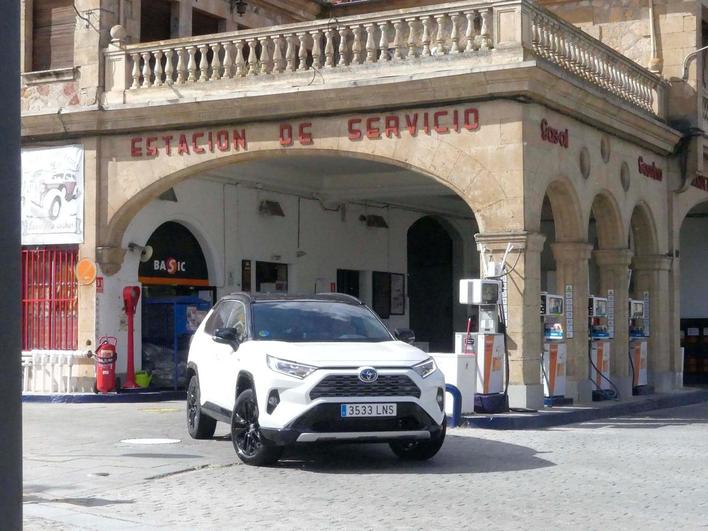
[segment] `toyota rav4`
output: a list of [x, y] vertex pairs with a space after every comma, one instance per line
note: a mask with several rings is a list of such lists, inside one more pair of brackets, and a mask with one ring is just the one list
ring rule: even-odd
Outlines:
[[311, 442], [387, 442], [399, 458], [421, 460], [433, 457], [443, 444], [446, 429], [444, 379], [431, 357], [403, 340], [412, 340], [412, 333], [402, 331], [393, 336], [373, 312], [354, 297], [332, 294], [303, 297], [288, 296], [235, 294], [222, 298], [201, 323], [192, 339], [188, 357], [187, 428], [193, 438], [201, 439], [213, 437], [217, 421], [228, 422], [236, 454], [245, 464], [260, 465], [271, 464], [279, 459], [286, 445]]

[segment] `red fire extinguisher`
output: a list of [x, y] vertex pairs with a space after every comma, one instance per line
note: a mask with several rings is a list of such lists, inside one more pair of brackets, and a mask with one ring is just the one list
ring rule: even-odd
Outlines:
[[120, 387], [120, 381], [116, 378], [117, 342], [117, 338], [110, 336], [104, 336], [99, 339], [99, 345], [95, 352], [96, 370], [96, 381], [94, 385], [94, 392], [107, 393], [116, 390]]

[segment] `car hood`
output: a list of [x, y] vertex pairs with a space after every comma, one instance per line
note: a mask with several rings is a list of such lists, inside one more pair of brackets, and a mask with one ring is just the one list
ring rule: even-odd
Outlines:
[[392, 341], [373, 343], [343, 343], [339, 342], [325, 343], [294, 343], [275, 341], [263, 342], [263, 351], [270, 355], [281, 359], [308, 364], [319, 367], [359, 367], [363, 366], [386, 367], [409, 367], [427, 359], [430, 356], [419, 349], [401, 341]]

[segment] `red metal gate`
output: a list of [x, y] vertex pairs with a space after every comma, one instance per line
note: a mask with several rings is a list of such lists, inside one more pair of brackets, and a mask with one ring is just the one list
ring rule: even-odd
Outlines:
[[49, 246], [45, 247], [22, 248], [22, 350], [43, 349], [76, 350], [78, 345], [78, 319], [77, 282], [75, 274], [75, 268], [78, 256], [78, 248], [74, 246]]

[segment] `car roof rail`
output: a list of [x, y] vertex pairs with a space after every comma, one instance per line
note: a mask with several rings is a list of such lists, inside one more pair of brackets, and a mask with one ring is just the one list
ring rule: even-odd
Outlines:
[[365, 304], [358, 298], [348, 294], [340, 293], [324, 292], [322, 293], [317, 293], [314, 295], [318, 298], [328, 299], [359, 305]]

